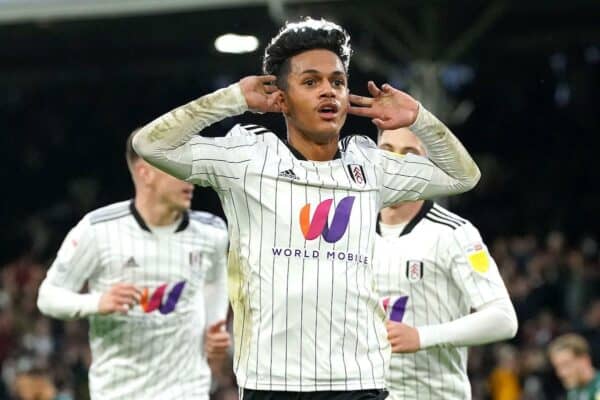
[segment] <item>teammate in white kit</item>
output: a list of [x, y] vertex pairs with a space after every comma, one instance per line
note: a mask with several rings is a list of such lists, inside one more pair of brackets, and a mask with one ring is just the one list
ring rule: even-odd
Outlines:
[[[381, 89], [371, 82], [368, 86], [372, 98], [350, 95], [346, 80], [350, 55], [349, 37], [341, 27], [328, 21], [307, 20], [287, 24], [266, 48], [262, 67], [266, 76], [252, 76], [173, 110], [143, 127], [133, 140], [136, 151], [150, 163], [179, 178], [217, 190], [229, 223], [230, 246], [229, 267], [229, 291], [234, 314], [234, 366], [243, 399], [384, 399], [385, 374], [390, 353], [384, 323], [384, 314], [373, 286], [371, 263], [376, 219], [379, 208], [407, 200], [461, 192], [472, 188], [479, 180], [479, 170], [464, 148], [446, 127], [408, 95], [385, 84]], [[416, 156], [399, 156], [380, 151], [366, 136], [350, 136], [338, 141], [348, 112], [370, 118], [383, 129], [410, 126], [433, 148], [432, 161]], [[195, 134], [212, 124], [247, 111], [283, 113], [287, 127], [287, 142], [259, 125], [235, 125], [225, 137], [207, 138]]]
[[[211, 372], [202, 349], [204, 334], [214, 360], [227, 351], [227, 333], [220, 330], [227, 311], [226, 262], [228, 241], [226, 227], [222, 219], [206, 212], [189, 211], [194, 188], [191, 184], [178, 180], [153, 167], [136, 155], [131, 146], [132, 134], [127, 143], [126, 157], [135, 187], [135, 199], [110, 205], [87, 214], [67, 235], [39, 291], [38, 306], [44, 314], [60, 319], [89, 318], [92, 361], [89, 373], [91, 399], [162, 399], [209, 399]], [[87, 282], [88, 293], [79, 293]]]
[[[467, 347], [510, 338], [516, 334], [517, 322], [515, 312], [494, 260], [490, 256], [477, 229], [468, 221], [429, 200], [419, 200], [382, 209], [375, 246], [374, 269], [377, 290], [383, 298], [383, 304], [389, 318], [387, 325], [388, 335], [393, 350], [387, 384], [391, 400], [462, 400], [472, 398], [466, 369]], [[379, 135], [379, 148], [400, 154], [426, 155], [426, 150], [420, 140], [406, 128], [384, 132]]]

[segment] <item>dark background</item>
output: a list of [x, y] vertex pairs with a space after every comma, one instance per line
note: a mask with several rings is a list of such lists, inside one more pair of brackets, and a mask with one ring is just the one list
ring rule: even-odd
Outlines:
[[[590, 1], [550, 2], [545, 1], [499, 2], [502, 12], [455, 57], [447, 54], [454, 41], [479, 22], [492, 2], [477, 1], [445, 2], [347, 2], [339, 1], [307, 6], [289, 5], [289, 17], [299, 15], [332, 16], [350, 31], [357, 55], [374, 54], [375, 63], [395, 65], [394, 76], [384, 76], [384, 68], [369, 71], [353, 62], [350, 69], [352, 91], [365, 93], [367, 79], [405, 86], [403, 77], [410, 74], [411, 61], [448, 59], [447, 76], [465, 69], [470, 78], [461, 84], [442, 84], [452, 102], [471, 101], [474, 111], [460, 124], [447, 122], [481, 164], [484, 178], [477, 189], [452, 202], [489, 235], [520, 231], [542, 233], [550, 229], [562, 229], [577, 239], [584, 233], [598, 233], [599, 197], [595, 160], [597, 149], [600, 55], [599, 3]], [[180, 104], [260, 70], [262, 49], [279, 27], [263, 6], [146, 16], [25, 23], [0, 26], [0, 116], [2, 159], [1, 177], [6, 186], [2, 210], [2, 242], [12, 244], [0, 257], [28, 246], [23, 237], [14, 245], [15, 236], [34, 215], [71, 226], [87, 208], [129, 197], [133, 194], [123, 158], [123, 139], [134, 128]], [[258, 35], [262, 45], [256, 53], [239, 55], [220, 54], [213, 47], [215, 37], [229, 31]], [[411, 51], [395, 53], [381, 42], [389, 36], [403, 42], [403, 35], [383, 16], [396, 14], [422, 38]], [[59, 209], [74, 198], [81, 185], [93, 186], [92, 198], [65, 220]], [[197, 191], [194, 206], [221, 213], [215, 196], [207, 191]], [[371, 123], [351, 117], [342, 132], [375, 135]], [[282, 118], [243, 116], [244, 120], [259, 120], [284, 136]], [[232, 119], [211, 130], [213, 134], [224, 134]], [[568, 91], [568, 98], [558, 101], [561, 91]], [[388, 32], [381, 35], [371, 25]]]
[[[597, 241], [600, 219], [597, 157], [600, 122], [600, 2], [579, 0], [567, 1], [407, 1], [361, 1], [281, 2], [281, 9], [260, 5], [202, 9], [163, 14], [26, 20], [0, 24], [0, 130], [2, 201], [0, 216], [0, 263], [6, 271], [21, 271], [15, 265], [25, 259], [43, 269], [53, 257], [65, 234], [86, 212], [103, 205], [131, 197], [134, 193], [124, 158], [124, 142], [130, 131], [172, 108], [249, 75], [260, 73], [262, 50], [284, 20], [304, 15], [332, 18], [350, 32], [356, 53], [350, 66], [350, 89], [366, 95], [366, 81], [388, 82], [414, 95], [450, 126], [478, 162], [484, 175], [476, 190], [447, 200], [449, 208], [472, 221], [492, 246], [520, 316], [522, 331], [546, 329], [545, 313], [550, 306], [555, 333], [580, 327], [587, 305], [596, 298], [598, 262]], [[257, 35], [260, 48], [252, 54], [232, 55], [218, 53], [212, 44], [217, 36], [229, 32]], [[281, 115], [246, 115], [211, 126], [208, 135], [224, 134], [236, 121], [256, 121], [285, 136]], [[197, 188], [193, 207], [223, 215], [217, 198], [211, 190]], [[371, 122], [350, 116], [342, 134], [361, 133], [376, 137]], [[578, 276], [594, 285], [573, 290], [565, 282]], [[564, 241], [557, 256], [550, 247], [551, 231]], [[530, 266], [539, 257], [546, 257], [547, 269]], [[435, 67], [435, 73], [426, 75], [424, 65]], [[578, 269], [577, 255], [581, 255], [585, 267]], [[522, 337], [515, 344], [531, 343]], [[527, 291], [518, 285], [527, 280]], [[508, 266], [500, 265], [504, 255]]]

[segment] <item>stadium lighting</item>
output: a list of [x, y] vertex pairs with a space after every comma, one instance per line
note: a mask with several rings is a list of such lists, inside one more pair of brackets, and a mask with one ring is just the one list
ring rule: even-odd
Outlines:
[[259, 43], [258, 39], [254, 36], [246, 35], [240, 35], [230, 33], [219, 36], [215, 41], [215, 47], [219, 52], [226, 53], [232, 53], [236, 54], [254, 52], [258, 47]]

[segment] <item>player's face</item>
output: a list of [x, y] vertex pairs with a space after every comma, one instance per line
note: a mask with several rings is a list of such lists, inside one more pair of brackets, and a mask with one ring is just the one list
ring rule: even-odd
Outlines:
[[426, 152], [424, 147], [418, 137], [412, 133], [408, 128], [401, 128], [400, 129], [384, 131], [380, 134], [378, 145], [380, 149], [400, 154], [412, 153], [418, 155], [425, 156]]
[[348, 97], [347, 76], [342, 62], [336, 54], [328, 50], [317, 49], [306, 51], [295, 56], [290, 59], [290, 71], [287, 78], [288, 86], [283, 92], [281, 108], [286, 117], [288, 128], [290, 134], [302, 134], [314, 142], [322, 144], [337, 140], [340, 131], [346, 119], [348, 107]]
[[184, 211], [190, 208], [193, 195], [194, 185], [176, 178], [154, 167], [150, 167], [152, 170], [152, 177], [151, 184], [156, 195], [157, 200], [165, 204], [170, 208], [180, 211]]
[[550, 357], [551, 361], [555, 369], [557, 375], [562, 382], [565, 388], [569, 389], [574, 388], [579, 386], [581, 380], [580, 375], [580, 371], [582, 371], [585, 357], [576, 357], [571, 350], [566, 349], [555, 351]]

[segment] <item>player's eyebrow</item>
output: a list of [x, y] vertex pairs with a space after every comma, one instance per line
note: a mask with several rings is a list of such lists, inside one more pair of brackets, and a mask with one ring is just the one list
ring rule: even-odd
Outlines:
[[[318, 70], [314, 69], [308, 69], [301, 72], [299, 73], [302, 74], [322, 74], [322, 72]], [[345, 72], [338, 70], [334, 70], [330, 75], [338, 76], [340, 75], [344, 76], [346, 75]]]

